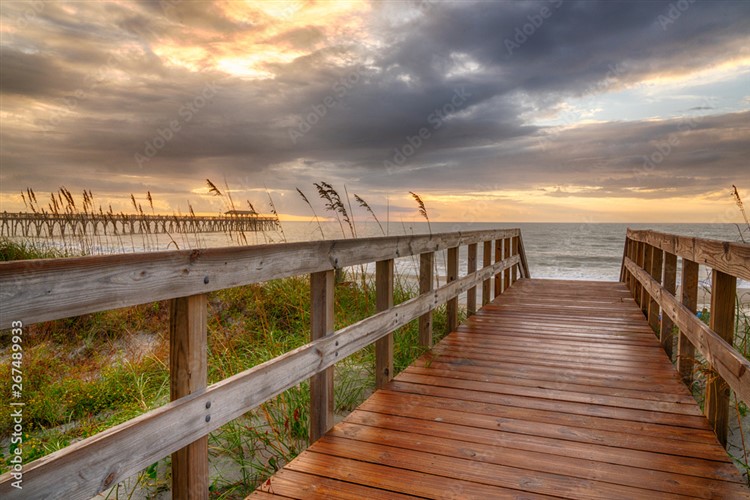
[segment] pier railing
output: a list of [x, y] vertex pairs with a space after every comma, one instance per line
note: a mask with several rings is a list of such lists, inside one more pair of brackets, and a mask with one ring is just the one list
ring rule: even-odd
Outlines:
[[[482, 288], [482, 304], [504, 291], [518, 279], [529, 275], [520, 229], [503, 229], [487, 231], [310, 242], [273, 245], [0, 263], [0, 329], [4, 329], [99, 311], [171, 299], [169, 364], [172, 402], [23, 466], [23, 491], [10, 485], [16, 480], [10, 472], [0, 476], [0, 498], [89, 498], [172, 453], [172, 498], [203, 498], [208, 497], [208, 434], [284, 391], [310, 379], [311, 391], [310, 441], [315, 441], [333, 425], [333, 364], [375, 342], [376, 346], [376, 385], [380, 387], [393, 377], [393, 332], [418, 317], [421, 344], [432, 345], [432, 310], [447, 302], [448, 328], [455, 329], [458, 323], [458, 295], [467, 292], [467, 314], [476, 312], [478, 286]], [[207, 387], [207, 292], [309, 273], [311, 290], [311, 343]], [[375, 262], [377, 314], [334, 332], [334, 275], [336, 269]], [[420, 255], [420, 296], [393, 306], [394, 258]], [[434, 252], [447, 249], [447, 284], [434, 289]], [[459, 277], [459, 247], [467, 246], [467, 275]], [[477, 271], [478, 245], [483, 244], [483, 266]]]
[[274, 230], [278, 228], [278, 219], [274, 217], [266, 217], [258, 215], [249, 215], [227, 214], [219, 216], [173, 215], [106, 213], [66, 213], [58, 214], [45, 212], [29, 213], [15, 213], [1, 212], [0, 217], [0, 236], [11, 237], [43, 237], [91, 235], [171, 234], [221, 232], [259, 231]]
[[[705, 390], [704, 411], [720, 442], [726, 446], [731, 387], [738, 399], [750, 405], [750, 362], [733, 347], [735, 331], [735, 311], [737, 279], [750, 280], [750, 245], [674, 235], [651, 231], [638, 231], [629, 229], [627, 233], [620, 279], [626, 283], [670, 357], [674, 355], [674, 330], [678, 328], [676, 360], [679, 371], [687, 384], [693, 380], [696, 348], [709, 364], [712, 372], [708, 376]], [[711, 268], [711, 296], [709, 326], [695, 315], [698, 304], [699, 264]], [[678, 256], [682, 261], [679, 298], [676, 292]]]

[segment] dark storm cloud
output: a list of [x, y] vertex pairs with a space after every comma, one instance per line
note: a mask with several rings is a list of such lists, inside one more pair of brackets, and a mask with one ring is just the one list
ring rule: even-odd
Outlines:
[[71, 91], [75, 89], [75, 84], [67, 78], [63, 78], [67, 72], [57, 64], [53, 59], [40, 54], [27, 54], [0, 46], [0, 59], [2, 66], [2, 72], [0, 72], [0, 87], [4, 95], [23, 95], [42, 98], [56, 95], [60, 92]]
[[[658, 16], [669, 9], [669, 2], [484, 2], [473, 4], [439, 4], [430, 15], [409, 27], [409, 36], [391, 50], [383, 63], [407, 68], [427, 83], [443, 79], [452, 53], [468, 54], [489, 71], [494, 72], [499, 85], [511, 89], [522, 88], [526, 91], [580, 92], [606, 76], [612, 65], [625, 62], [644, 63], [639, 72], [650, 72], [656, 66], [679, 66], [702, 57], [716, 57], [702, 36], [707, 36], [712, 43], [731, 42], [733, 35], [748, 25], [741, 19], [749, 13], [750, 6], [734, 3], [730, 9], [718, 8], [710, 2], [695, 3], [671, 31], [659, 29]], [[726, 30], [715, 30], [718, 22], [728, 25]], [[545, 8], [549, 17], [543, 19], [540, 14]]]
[[[695, 2], [668, 24], [671, 2], [431, 2], [412, 21], [393, 23], [382, 15], [382, 3], [374, 3], [371, 24], [380, 42], [378, 48], [358, 40], [330, 42], [321, 28], [297, 26], [260, 42], [310, 50], [309, 54], [287, 63], [267, 64], [274, 79], [247, 80], [207, 68], [198, 72], [171, 65], [153, 49], [160, 39], [196, 39], [205, 46], [270, 24], [265, 16], [232, 21], [206, 2], [77, 3], [75, 12], [50, 2], [26, 27], [3, 39], [0, 88], [5, 112], [28, 116], [29, 126], [3, 126], [3, 190], [20, 190], [35, 179], [77, 176], [105, 184], [101, 172], [196, 180], [215, 175], [288, 189], [326, 177], [377, 189], [401, 189], [405, 186], [445, 189], [532, 188], [541, 184], [594, 186], [588, 193], [656, 195], [674, 187], [692, 192], [705, 192], [748, 173], [740, 158], [748, 156], [747, 114], [707, 117], [686, 131], [678, 131], [676, 122], [636, 122], [586, 126], [556, 133], [527, 124], [527, 115], [555, 109], [565, 98], [602, 92], [639, 81], [645, 76], [686, 71], [711, 66], [719, 54], [748, 55], [747, 32], [750, 2]], [[656, 166], [643, 168], [644, 161], [675, 133], [681, 140]], [[424, 128], [430, 133], [401, 164], [385, 168]], [[29, 114], [29, 99], [46, 111]], [[15, 20], [17, 13], [3, 6], [3, 15]], [[569, 195], [563, 188], [547, 193], [552, 197]], [[449, 107], [457, 92], [467, 97]], [[217, 90], [207, 99], [204, 94], [211, 85]]]

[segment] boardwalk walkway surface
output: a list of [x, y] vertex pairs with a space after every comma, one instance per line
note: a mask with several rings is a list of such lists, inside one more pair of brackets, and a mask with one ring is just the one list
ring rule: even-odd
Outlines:
[[249, 497], [393, 499], [412, 497], [437, 498], [678, 498], [750, 498], [750, 493], [685, 386], [623, 283], [523, 279], [467, 321], [373, 396]]

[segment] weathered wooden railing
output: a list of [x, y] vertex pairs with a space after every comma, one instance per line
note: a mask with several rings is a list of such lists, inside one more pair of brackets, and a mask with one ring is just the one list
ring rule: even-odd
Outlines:
[[[696, 347], [710, 365], [712, 372], [707, 378], [704, 403], [704, 411], [720, 442], [726, 446], [731, 387], [738, 399], [750, 405], [750, 362], [734, 349], [736, 285], [737, 279], [750, 280], [750, 245], [679, 236], [651, 231], [637, 231], [628, 229], [620, 278], [627, 284], [669, 356], [673, 356], [673, 327], [679, 328], [677, 343], [677, 367], [686, 383], [692, 382]], [[711, 289], [710, 322], [708, 326], [696, 316], [698, 301], [699, 264], [711, 268]], [[676, 297], [677, 258], [682, 260], [680, 298]]]
[[[315, 441], [333, 425], [333, 364], [376, 342], [376, 384], [381, 386], [393, 377], [393, 331], [419, 317], [420, 342], [428, 347], [432, 342], [431, 310], [446, 302], [451, 330], [456, 328], [458, 320], [458, 295], [466, 291], [468, 314], [476, 310], [478, 284], [482, 283], [482, 303], [489, 302], [492, 277], [496, 296], [518, 279], [530, 276], [519, 229], [297, 243], [277, 245], [0, 263], [0, 329], [11, 328], [18, 320], [25, 325], [105, 310], [171, 299], [170, 330], [170, 352], [171, 402], [145, 414], [23, 466], [23, 491], [11, 486], [18, 479], [9, 473], [0, 477], [0, 498], [89, 498], [172, 453], [173, 498], [208, 498], [207, 434], [304, 380], [311, 379], [311, 405], [310, 440]], [[207, 292], [304, 274], [310, 274], [311, 298], [311, 342], [290, 352], [207, 387]], [[334, 332], [334, 271], [339, 268], [376, 262], [377, 314]], [[420, 296], [393, 307], [394, 259], [420, 254]], [[447, 285], [433, 288], [434, 252], [447, 249]], [[459, 246], [467, 245], [467, 276], [459, 277]], [[477, 272], [477, 244], [484, 244], [484, 266]]]

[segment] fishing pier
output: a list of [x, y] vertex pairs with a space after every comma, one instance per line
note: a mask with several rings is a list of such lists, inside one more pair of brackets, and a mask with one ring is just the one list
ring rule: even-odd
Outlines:
[[[256, 490], [250, 498], [644, 498], [750, 498], [750, 491], [725, 451], [731, 392], [750, 405], [750, 362], [732, 347], [737, 279], [750, 280], [750, 245], [631, 230], [623, 235], [624, 250], [619, 282], [536, 280], [530, 274], [520, 229], [311, 242], [260, 246], [0, 263], [0, 328], [11, 328], [14, 320], [28, 324], [167, 299], [171, 300], [170, 350], [172, 402], [24, 466], [23, 491], [13, 489], [10, 473], [0, 477], [1, 498], [88, 499], [171, 454], [173, 499], [209, 497], [208, 434], [291, 387], [310, 380], [310, 446]], [[298, 275], [309, 275], [311, 296], [310, 343], [212, 385], [207, 386], [207, 294], [212, 291]], [[376, 344], [376, 392], [340, 423], [333, 425], [333, 364], [371, 344]], [[375, 262], [376, 314], [338, 330], [334, 329], [335, 270]], [[420, 343], [429, 350], [401, 373], [393, 373], [393, 334], [410, 321], [419, 321]], [[394, 306], [394, 259], [413, 256], [419, 260], [419, 295]], [[711, 324], [697, 318], [699, 266], [711, 270]], [[688, 388], [699, 354], [711, 368], [702, 411]], [[449, 334], [434, 346], [432, 311], [446, 303]], [[448, 283], [435, 287], [435, 254], [446, 251]], [[459, 297], [465, 293], [467, 320], [459, 323]], [[467, 267], [459, 266], [459, 255], [466, 255]]]
[[278, 218], [259, 216], [253, 212], [232, 210], [220, 216], [170, 215], [87, 213], [60, 214], [40, 213], [13, 213], [3, 212], [0, 216], [0, 236], [9, 237], [28, 237], [50, 238], [55, 236], [78, 235], [180, 234], [185, 233], [205, 233], [218, 232], [231, 233], [265, 231], [278, 229]]

